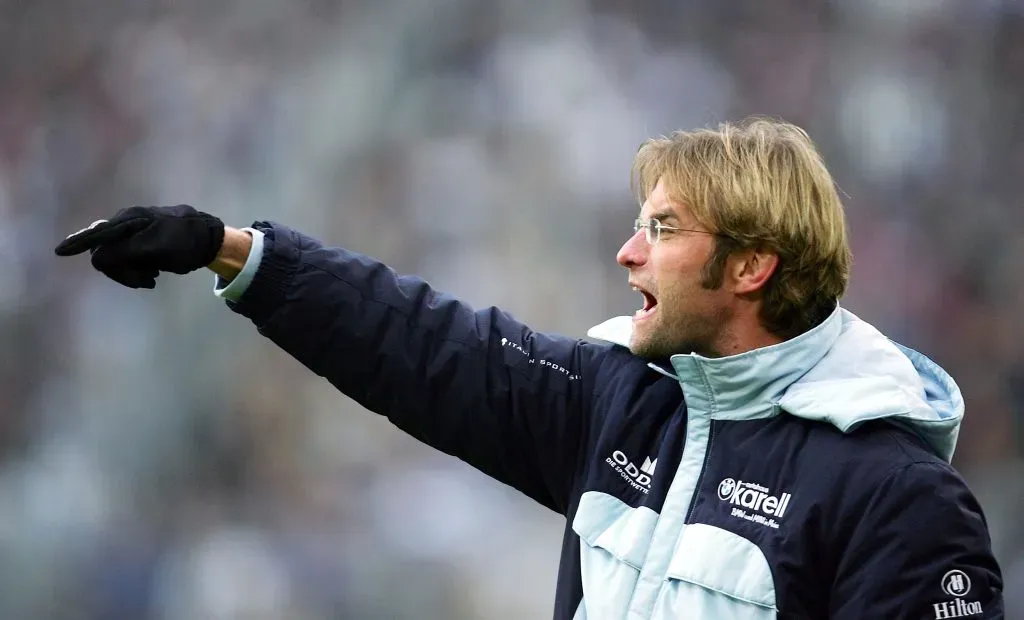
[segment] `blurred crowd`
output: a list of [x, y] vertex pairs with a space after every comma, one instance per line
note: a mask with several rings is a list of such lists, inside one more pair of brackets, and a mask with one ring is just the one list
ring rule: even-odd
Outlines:
[[856, 259], [846, 306], [899, 341], [930, 356], [955, 375], [968, 407], [955, 460], [984, 505], [1007, 579], [1008, 616], [1024, 615], [1024, 36], [1024, 2], [1017, 0], [526, 0], [495, 2], [468, 0], [112, 0], [88, 5], [68, 0], [0, 1], [0, 376], [0, 619], [154, 620], [520, 619], [550, 617], [562, 520], [464, 465], [414, 442], [295, 363], [214, 297], [212, 274], [162, 278], [157, 291], [129, 291], [92, 272], [87, 259], [56, 260], [51, 249], [65, 235], [124, 206], [189, 203], [239, 226], [270, 218], [386, 261], [478, 306], [499, 304], [537, 329], [578, 336], [608, 316], [633, 312], [637, 302], [613, 256], [637, 212], [627, 184], [631, 156], [645, 137], [759, 113], [803, 125], [819, 144], [844, 194]]

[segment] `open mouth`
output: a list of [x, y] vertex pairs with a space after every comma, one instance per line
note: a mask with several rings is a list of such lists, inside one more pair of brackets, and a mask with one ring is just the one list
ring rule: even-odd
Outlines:
[[647, 318], [655, 312], [657, 307], [657, 299], [649, 292], [635, 285], [632, 286], [634, 291], [641, 293], [643, 297], [643, 306], [635, 312], [634, 319], [637, 320]]

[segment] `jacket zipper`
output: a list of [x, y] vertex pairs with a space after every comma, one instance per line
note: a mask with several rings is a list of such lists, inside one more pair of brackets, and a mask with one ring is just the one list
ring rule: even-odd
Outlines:
[[690, 523], [693, 512], [698, 499], [700, 490], [707, 468], [710, 457], [717, 426], [716, 421], [712, 419], [709, 423], [708, 439], [703, 462], [686, 515], [684, 519], [684, 525]]

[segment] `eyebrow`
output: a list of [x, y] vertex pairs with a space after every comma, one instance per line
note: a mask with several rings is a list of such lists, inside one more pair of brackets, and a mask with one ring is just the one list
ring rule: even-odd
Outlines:
[[654, 211], [645, 218], [649, 220], [654, 219], [661, 221], [663, 223], [668, 223], [668, 221], [673, 221], [677, 226], [680, 222], [676, 214], [669, 209], [660, 209]]

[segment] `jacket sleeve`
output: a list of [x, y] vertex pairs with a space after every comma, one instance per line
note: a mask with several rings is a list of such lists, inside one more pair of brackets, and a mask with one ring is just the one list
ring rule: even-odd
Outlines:
[[830, 602], [830, 618], [837, 620], [859, 620], [867, 618], [940, 620], [948, 618], [993, 619], [1004, 617], [1001, 572], [992, 552], [987, 526], [980, 507], [960, 476], [949, 465], [936, 463], [915, 463], [895, 471], [873, 490], [870, 501], [860, 514], [839, 564]]
[[281, 225], [258, 221], [254, 226], [263, 232], [263, 254], [256, 274], [238, 299], [226, 301], [233, 310], [251, 319], [260, 333], [364, 407], [385, 417], [408, 434], [469, 464], [564, 515], [576, 472], [578, 452], [584, 444], [593, 374], [604, 347], [564, 337], [536, 333], [495, 307], [476, 310], [414, 277], [400, 276], [383, 263], [345, 249], [325, 247], [318, 241]]

